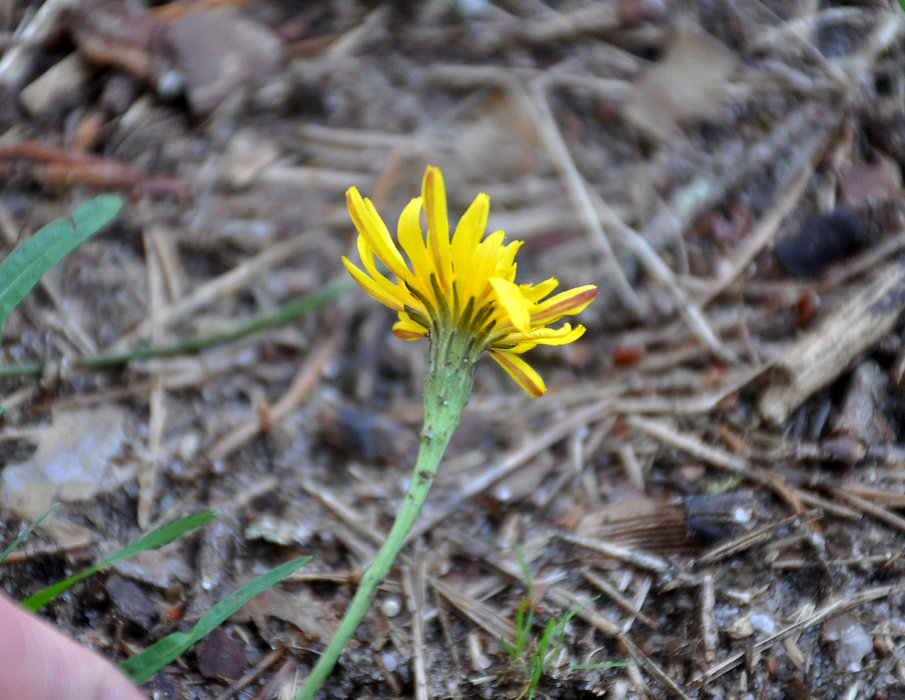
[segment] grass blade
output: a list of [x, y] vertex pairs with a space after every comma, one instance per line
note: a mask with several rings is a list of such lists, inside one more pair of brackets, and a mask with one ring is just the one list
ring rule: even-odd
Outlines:
[[48, 270], [75, 248], [107, 225], [116, 217], [124, 203], [121, 198], [111, 195], [102, 195], [79, 206], [70, 218], [62, 218], [49, 223], [10, 253], [0, 265], [0, 327], [9, 314]]
[[[11, 543], [0, 555], [0, 564], [2, 564], [12, 551], [14, 551], [25, 538], [54, 510], [59, 506], [59, 503], [54, 503], [36, 520]], [[2, 413], [2, 409], [0, 409], [0, 413]]]
[[[132, 360], [156, 357], [166, 357], [197, 352], [218, 344], [234, 341], [259, 332], [294, 322], [306, 313], [321, 308], [356, 286], [355, 280], [338, 278], [328, 283], [319, 289], [292, 300], [273, 310], [245, 321], [209, 333], [159, 345], [145, 345], [134, 348], [103, 353], [73, 360], [71, 366], [81, 369], [98, 369], [125, 364]], [[31, 375], [38, 376], [43, 374], [46, 366], [41, 362], [29, 362], [10, 365], [0, 365], [0, 378]]]
[[305, 556], [285, 563], [258, 577], [213, 606], [195, 625], [189, 632], [175, 632], [160, 640], [140, 653], [121, 663], [118, 667], [131, 678], [133, 682], [139, 685], [147, 681], [165, 666], [177, 658], [191, 646], [215, 629], [246, 603], [258, 594], [271, 587], [308, 562], [313, 557]]
[[149, 533], [105, 559], [64, 580], [51, 585], [34, 594], [21, 603], [22, 607], [33, 612], [38, 610], [77, 582], [103, 569], [120, 560], [145, 550], [159, 547], [204, 524], [217, 515], [216, 511], [208, 509], [166, 524]]

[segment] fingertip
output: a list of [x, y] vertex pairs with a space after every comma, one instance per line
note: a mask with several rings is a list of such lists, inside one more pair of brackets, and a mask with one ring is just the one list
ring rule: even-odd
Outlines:
[[0, 594], [0, 657], [5, 663], [0, 663], [0, 698], [27, 698], [31, 700], [146, 700], [144, 696], [128, 678], [100, 654], [77, 643], [40, 618], [27, 612]]

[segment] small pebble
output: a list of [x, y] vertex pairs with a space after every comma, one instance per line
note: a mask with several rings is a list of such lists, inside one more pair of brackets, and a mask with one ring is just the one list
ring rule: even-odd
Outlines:
[[241, 677], [247, 666], [247, 654], [245, 644], [242, 640], [230, 634], [222, 628], [217, 628], [205, 638], [198, 653], [198, 671], [207, 678], [228, 681], [234, 681]]
[[392, 618], [398, 615], [401, 611], [401, 605], [398, 599], [393, 597], [389, 597], [383, 601], [381, 608], [384, 615], [389, 618]]
[[863, 658], [873, 650], [873, 638], [866, 633], [853, 615], [849, 613], [840, 615], [829, 620], [823, 625], [822, 634], [824, 641], [837, 642], [836, 657], [836, 664], [838, 668], [853, 672], [861, 670]]
[[762, 613], [752, 613], [749, 618], [753, 629], [766, 635], [772, 635], [775, 631], [775, 624], [773, 620], [769, 615]]
[[387, 652], [382, 655], [382, 660], [385, 667], [388, 672], [394, 672], [398, 666], [398, 659], [396, 655], [392, 653]]
[[158, 613], [157, 608], [140, 586], [134, 582], [113, 573], [107, 580], [105, 589], [118, 615], [144, 629], [148, 629]]
[[754, 634], [754, 628], [751, 622], [750, 617], [746, 615], [737, 619], [731, 623], [727, 630], [727, 635], [733, 639], [742, 639], [750, 637]]

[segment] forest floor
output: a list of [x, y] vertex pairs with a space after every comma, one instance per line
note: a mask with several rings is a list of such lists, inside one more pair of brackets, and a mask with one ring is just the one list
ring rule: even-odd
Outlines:
[[[55, 501], [62, 505], [0, 568], [0, 585], [18, 600], [118, 549], [160, 523], [212, 506], [220, 515], [200, 531], [85, 580], [43, 612], [65, 632], [118, 662], [192, 622], [236, 588], [282, 561], [310, 553], [312, 562], [259, 597], [144, 687], [155, 698], [287, 698], [329, 640], [364, 567], [382, 541], [408, 482], [418, 441], [426, 344], [393, 337], [393, 315], [348, 281], [340, 259], [356, 249], [343, 192], [352, 185], [374, 201], [391, 230], [429, 163], [443, 168], [453, 221], [480, 191], [491, 195], [491, 228], [520, 241], [519, 280], [599, 285], [600, 296], [579, 318], [589, 331], [573, 345], [530, 352], [550, 391], [532, 400], [490, 361], [481, 362], [470, 402], [412, 538], [325, 688], [325, 698], [515, 698], [527, 688], [531, 650], [548, 622], [572, 616], [536, 692], [547, 698], [905, 698], [905, 328], [899, 318], [905, 302], [905, 14], [893, 3], [624, 0], [368, 2], [7, 0], [0, 5], [0, 244], [4, 250], [99, 193], [118, 193], [128, 201], [116, 223], [58, 264], [5, 323], [0, 372], [0, 550]], [[329, 290], [298, 320], [200, 350], [88, 368], [84, 361], [103, 353], [177, 343], [267, 315], [295, 298]], [[499, 641], [515, 638], [517, 610], [530, 593], [536, 623], [522, 658], [512, 659]]]

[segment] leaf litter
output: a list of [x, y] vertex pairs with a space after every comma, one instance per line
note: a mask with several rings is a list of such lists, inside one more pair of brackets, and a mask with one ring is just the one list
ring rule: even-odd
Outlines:
[[[137, 359], [118, 369], [74, 370], [72, 362], [94, 352], [176, 342], [268, 312], [335, 279], [354, 238], [341, 195], [354, 184], [384, 211], [402, 210], [429, 161], [447, 173], [451, 211], [461, 211], [477, 190], [491, 194], [496, 226], [525, 243], [521, 276], [600, 285], [602, 298], [581, 319], [590, 332], [570, 354], [535, 353], [551, 392], [540, 401], [526, 401], [490, 367], [479, 368], [475, 394], [415, 534], [326, 688], [330, 697], [518, 697], [526, 682], [499, 640], [511, 633], [526, 587], [513, 547], [522, 550], [535, 592], [536, 631], [599, 594], [567, 623], [560, 653], [538, 687], [540, 697], [894, 697], [905, 692], [903, 588], [905, 420], [901, 266], [905, 140], [903, 13], [894, 3], [833, 4], [619, 2], [498, 3], [183, 3], [133, 4], [15, 0], [1, 7], [0, 236], [6, 247], [95, 194], [112, 191], [132, 197], [118, 224], [65, 259], [6, 321], [2, 364], [41, 362], [42, 377], [6, 375], [0, 380], [2, 477], [57, 475], [62, 514], [84, 535], [77, 543], [45, 522], [0, 568], [3, 590], [20, 600], [98, 558], [100, 543], [126, 544], [159, 523], [208, 506], [220, 510], [219, 523], [167, 552], [167, 569], [150, 555], [80, 585], [50, 606], [57, 625], [118, 661], [195, 622], [219, 599], [268, 567], [310, 553], [314, 561], [235, 615], [218, 638], [159, 673], [146, 689], [182, 697], [275, 697], [311, 667], [392, 518], [414, 458], [410, 444], [420, 422], [421, 350], [392, 338], [387, 314], [354, 292], [289, 324], [182, 356]], [[63, 452], [95, 459], [88, 491], [52, 465]], [[16, 509], [4, 484], [0, 531], [8, 542], [37, 514]], [[193, 40], [186, 26], [242, 37], [228, 45]], [[94, 449], [67, 433], [111, 438]], [[650, 104], [665, 80], [671, 87], [664, 106]], [[626, 667], [593, 667], [599, 661], [630, 661]], [[123, 610], [141, 621], [123, 626]]]

